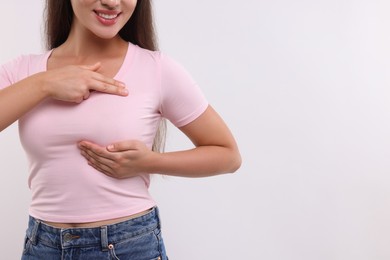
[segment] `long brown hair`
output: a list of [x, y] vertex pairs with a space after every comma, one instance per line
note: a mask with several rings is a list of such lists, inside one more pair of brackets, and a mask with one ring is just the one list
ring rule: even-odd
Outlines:
[[[138, 0], [134, 11], [131, 17], [121, 30], [119, 34], [124, 40], [140, 46], [140, 47], [154, 51], [158, 49], [153, 19], [152, 4], [151, 0]], [[69, 35], [71, 29], [73, 18], [73, 11], [70, 0], [46, 0], [45, 19], [46, 44], [48, 49], [52, 49], [58, 47], [66, 41]]]
[[[119, 34], [123, 40], [130, 42], [141, 47], [155, 52], [158, 49], [152, 9], [152, 0], [138, 0], [134, 12], [129, 20], [120, 31]], [[70, 0], [46, 0], [45, 21], [46, 45], [48, 49], [56, 48], [63, 44], [67, 39], [71, 29], [73, 18], [73, 11]], [[165, 119], [162, 119], [156, 134], [153, 145], [153, 151], [162, 151], [164, 148], [166, 132], [166, 123]]]

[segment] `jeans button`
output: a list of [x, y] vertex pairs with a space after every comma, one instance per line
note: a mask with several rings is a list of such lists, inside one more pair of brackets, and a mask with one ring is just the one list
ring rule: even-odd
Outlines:
[[78, 238], [78, 236], [75, 236], [69, 233], [66, 233], [63, 238], [64, 242], [69, 242], [75, 238]]

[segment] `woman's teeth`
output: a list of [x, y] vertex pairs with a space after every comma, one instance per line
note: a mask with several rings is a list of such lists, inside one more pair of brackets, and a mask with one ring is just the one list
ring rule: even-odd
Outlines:
[[105, 19], [112, 20], [110, 19], [114, 19], [119, 15], [115, 14], [117, 15], [110, 15], [106, 14], [98, 13], [99, 16]]

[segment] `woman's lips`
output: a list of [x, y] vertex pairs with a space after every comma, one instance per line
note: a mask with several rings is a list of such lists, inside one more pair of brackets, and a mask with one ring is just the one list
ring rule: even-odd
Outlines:
[[98, 21], [104, 25], [108, 26], [113, 25], [117, 22], [117, 19], [121, 13], [122, 12], [107, 10], [94, 10], [95, 13], [97, 17]]

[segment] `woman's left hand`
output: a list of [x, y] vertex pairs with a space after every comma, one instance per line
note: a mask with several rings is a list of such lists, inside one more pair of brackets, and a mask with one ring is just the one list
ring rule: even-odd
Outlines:
[[87, 159], [88, 164], [97, 170], [113, 178], [121, 179], [133, 177], [143, 173], [149, 173], [148, 168], [153, 160], [154, 152], [147, 148], [145, 144], [139, 141], [131, 140], [130, 141], [126, 141], [115, 143], [105, 147], [86, 141], [81, 141], [78, 145], [82, 155]]

